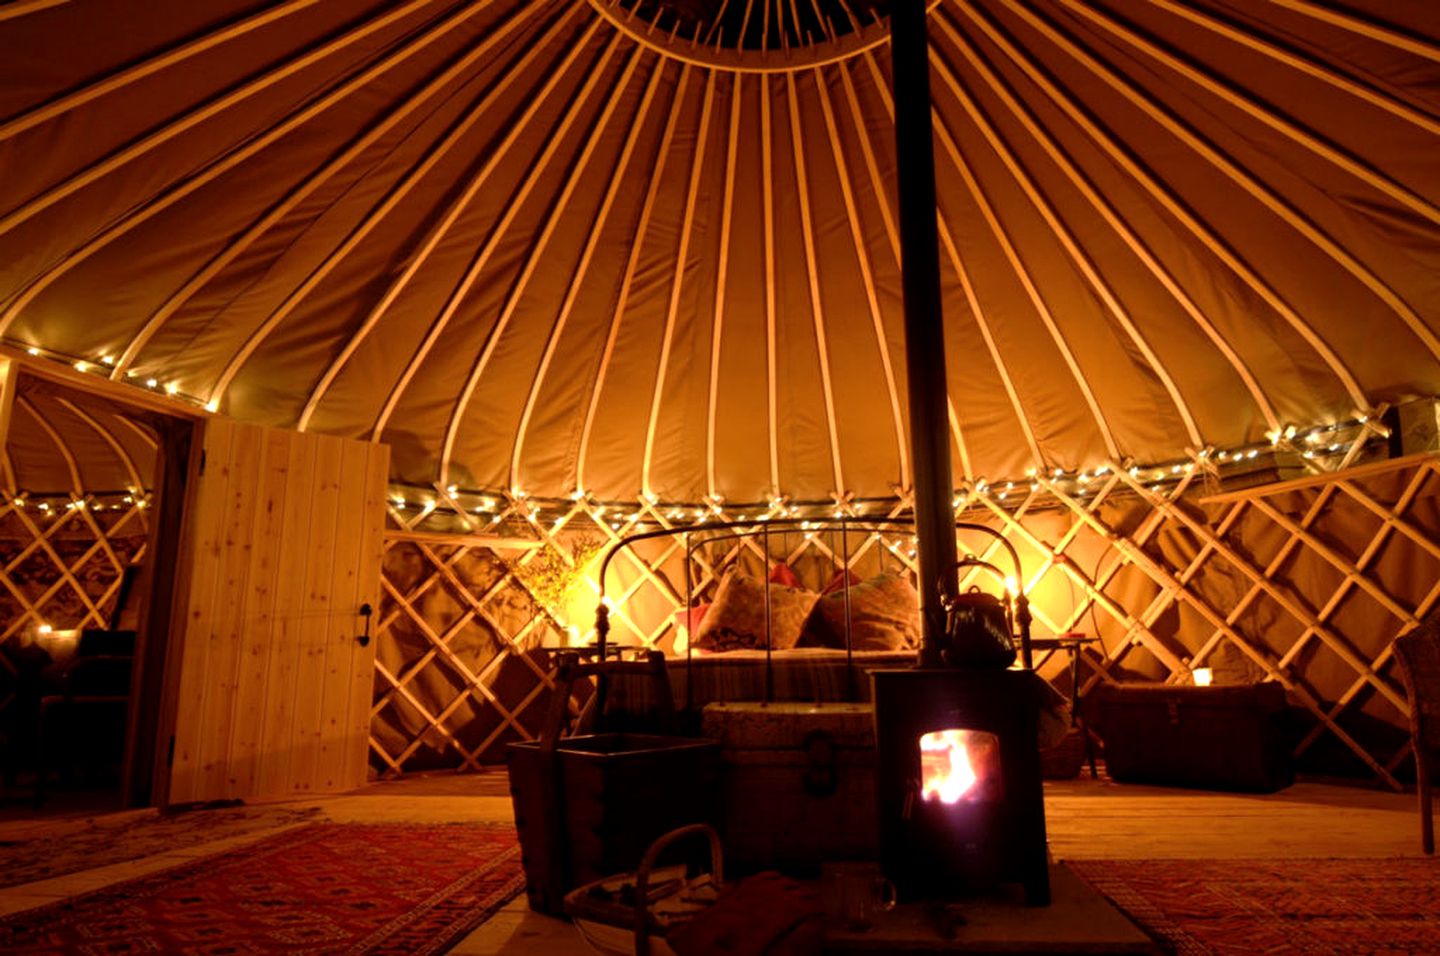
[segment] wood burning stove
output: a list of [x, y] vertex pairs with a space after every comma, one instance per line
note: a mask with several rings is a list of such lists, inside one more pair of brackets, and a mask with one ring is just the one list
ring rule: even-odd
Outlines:
[[1028, 902], [1038, 906], [1049, 903], [1048, 867], [1037, 724], [1046, 689], [1032, 670], [929, 669], [875, 671], [871, 673], [877, 741], [877, 803], [882, 866], [903, 899], [970, 895], [1009, 882], [1022, 884]]
[[[1050, 892], [1037, 724], [1049, 690], [1031, 667], [1028, 643], [1028, 612], [1022, 595], [1016, 595], [1014, 614], [1006, 618], [1018, 633], [1023, 667], [1014, 670], [997, 663], [993, 635], [952, 627], [944, 639], [946, 647], [923, 650], [921, 661], [981, 662], [971, 666], [929, 666], [871, 672], [877, 752], [876, 777], [881, 864], [903, 900], [953, 897], [986, 892], [1006, 883], [1020, 883], [1030, 905], [1048, 905]], [[1018, 557], [1001, 536], [982, 525], [959, 525], [995, 536], [1010, 553], [1021, 581]], [[960, 562], [991, 567], [972, 557]]]

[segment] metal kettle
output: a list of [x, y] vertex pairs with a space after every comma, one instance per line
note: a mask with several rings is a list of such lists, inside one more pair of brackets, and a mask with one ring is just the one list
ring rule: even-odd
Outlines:
[[944, 601], [946, 612], [946, 631], [944, 645], [941, 650], [941, 660], [948, 667], [1005, 669], [1015, 662], [1016, 649], [1009, 601], [981, 591], [978, 587], [973, 586], [968, 590]]

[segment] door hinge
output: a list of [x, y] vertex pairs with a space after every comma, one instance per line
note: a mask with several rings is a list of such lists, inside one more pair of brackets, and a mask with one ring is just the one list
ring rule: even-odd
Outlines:
[[172, 734], [169, 739], [167, 751], [167, 767], [173, 767], [174, 755], [175, 753], [176, 737]]
[[207, 457], [207, 451], [203, 447], [200, 453], [198, 472], [202, 477], [205, 473]]

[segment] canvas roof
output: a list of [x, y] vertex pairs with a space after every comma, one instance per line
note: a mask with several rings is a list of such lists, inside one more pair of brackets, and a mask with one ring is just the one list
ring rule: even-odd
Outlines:
[[[887, 496], [909, 487], [892, 114], [883, 3], [863, 0], [693, 0], [663, 8], [641, 0], [413, 0], [409, 2], [13, 0], [0, 6], [0, 339], [250, 420], [390, 442], [397, 480], [561, 496], [680, 501]], [[1428, 0], [1145, 0], [940, 0], [930, 18], [951, 430], [956, 483], [1133, 459], [1153, 463], [1260, 441], [1281, 428], [1349, 419], [1440, 388], [1440, 7]]]

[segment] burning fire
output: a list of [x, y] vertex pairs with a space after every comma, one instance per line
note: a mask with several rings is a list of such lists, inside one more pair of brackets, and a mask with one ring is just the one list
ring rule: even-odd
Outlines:
[[947, 729], [923, 734], [919, 741], [921, 757], [922, 799], [952, 805], [964, 799], [975, 800], [984, 797], [985, 779], [993, 777], [997, 767], [998, 740], [993, 734], [961, 729]]

